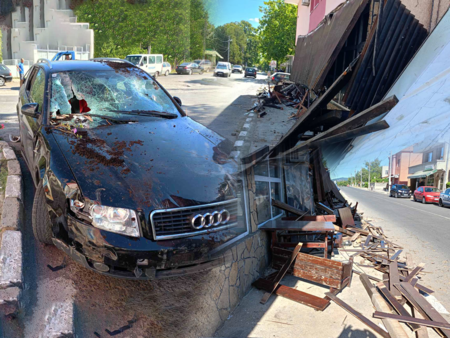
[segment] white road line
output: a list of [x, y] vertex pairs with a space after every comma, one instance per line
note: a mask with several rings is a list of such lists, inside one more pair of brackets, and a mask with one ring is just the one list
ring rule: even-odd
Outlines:
[[[390, 203], [391, 203], [403, 206], [407, 208], [408, 208], [421, 212], [430, 214], [436, 216], [446, 219], [450, 220], [450, 217], [446, 217], [438, 214], [423, 210], [418, 209], [413, 207], [407, 206], [400, 203], [394, 201], [390, 201]], [[386, 200], [373, 196], [374, 198], [385, 201]]]

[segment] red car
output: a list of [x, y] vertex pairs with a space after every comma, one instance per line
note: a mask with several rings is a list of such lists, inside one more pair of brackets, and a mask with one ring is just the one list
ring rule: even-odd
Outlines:
[[421, 201], [423, 204], [428, 203], [439, 203], [440, 191], [438, 188], [430, 186], [423, 186], [418, 188], [414, 191], [414, 201], [418, 201], [417, 202]]

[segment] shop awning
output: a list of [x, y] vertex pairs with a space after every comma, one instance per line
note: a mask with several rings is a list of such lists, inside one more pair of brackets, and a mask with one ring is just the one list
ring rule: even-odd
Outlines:
[[408, 179], [423, 178], [427, 177], [431, 175], [432, 175], [438, 171], [439, 170], [429, 170], [427, 171], [419, 171], [410, 176], [407, 177]]

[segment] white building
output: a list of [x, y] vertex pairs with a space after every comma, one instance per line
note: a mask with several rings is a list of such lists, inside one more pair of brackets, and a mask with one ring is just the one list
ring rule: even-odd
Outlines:
[[76, 55], [76, 59], [88, 59], [94, 56], [94, 32], [89, 28], [89, 23], [78, 23], [77, 18], [69, 7], [70, 0], [32, 0], [29, 7], [22, 5], [18, 5], [15, 11], [10, 14], [0, 22], [0, 26], [2, 30], [2, 41], [3, 63], [8, 66], [13, 71], [13, 76], [17, 76], [15, 66], [21, 58], [25, 58], [25, 65], [30, 65], [36, 62], [40, 58], [52, 59], [54, 55], [60, 51], [75, 51]]

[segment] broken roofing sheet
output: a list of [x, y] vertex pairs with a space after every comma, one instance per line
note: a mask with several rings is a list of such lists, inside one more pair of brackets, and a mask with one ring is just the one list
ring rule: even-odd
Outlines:
[[338, 9], [328, 15], [316, 30], [307, 35], [298, 38], [293, 67], [291, 74], [291, 80], [306, 86], [317, 91], [322, 87], [325, 78], [332, 65], [346, 41], [349, 35], [367, 4], [369, 0], [351, 0], [338, 7]]
[[352, 143], [352, 148], [338, 167], [331, 168], [335, 177], [354, 168], [354, 164], [362, 159], [371, 158], [388, 159], [390, 150], [394, 153], [413, 144], [416, 151], [441, 142], [448, 142], [450, 138], [450, 62], [450, 37], [448, 33], [450, 29], [450, 15], [448, 11], [431, 34], [387, 95], [396, 94], [401, 101], [384, 118], [391, 127], [387, 130], [374, 134], [358, 138]]

